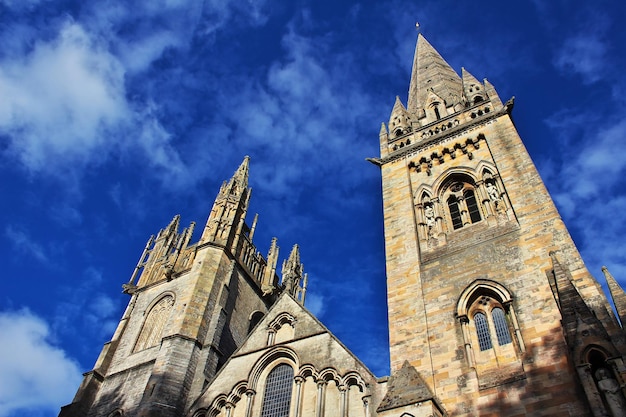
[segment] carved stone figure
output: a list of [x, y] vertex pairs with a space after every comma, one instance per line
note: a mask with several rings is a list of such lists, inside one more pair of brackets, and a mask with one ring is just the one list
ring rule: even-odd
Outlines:
[[431, 205], [427, 205], [424, 210], [424, 214], [426, 219], [426, 223], [429, 228], [429, 230], [434, 227], [436, 223], [434, 211], [432, 206]]
[[595, 377], [597, 381], [598, 387], [606, 401], [609, 408], [610, 412], [613, 417], [626, 417], [626, 400], [621, 391], [619, 383], [615, 379], [611, 377], [610, 371], [605, 368], [600, 368], [595, 373]]
[[490, 200], [495, 202], [500, 201], [500, 197], [499, 192], [497, 188], [493, 182], [487, 182], [486, 187]]

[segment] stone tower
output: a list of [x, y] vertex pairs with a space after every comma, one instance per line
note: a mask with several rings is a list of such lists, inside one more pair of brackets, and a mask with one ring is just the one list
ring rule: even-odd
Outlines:
[[[412, 365], [449, 416], [564, 415], [589, 416], [622, 415], [613, 410], [625, 398], [620, 386], [624, 387], [624, 333], [600, 287], [587, 270], [512, 121], [513, 99], [503, 103], [488, 80], [481, 82], [463, 68], [460, 77], [422, 35], [418, 35], [406, 108], [397, 98], [387, 127], [383, 124], [380, 133], [380, 158], [371, 159], [382, 171], [391, 366], [393, 375]], [[618, 386], [614, 393], [606, 392], [604, 385]]]
[[[198, 243], [190, 244], [194, 223], [179, 233], [179, 216], [175, 217], [167, 227], [149, 239], [129, 282], [122, 287], [131, 299], [111, 341], [105, 345], [92, 371], [87, 373], [72, 403], [62, 408], [60, 416], [114, 416], [126, 414], [137, 416], [181, 416], [231, 355], [242, 343], [257, 323], [261, 320], [285, 285], [279, 285], [276, 270], [278, 255], [277, 239], [272, 240], [268, 256], [264, 258], [252, 243], [256, 219], [250, 228], [245, 222], [251, 190], [248, 186], [248, 156], [230, 179], [222, 185]], [[289, 292], [300, 299], [304, 296], [302, 269], [296, 244], [285, 267], [289, 277]]]

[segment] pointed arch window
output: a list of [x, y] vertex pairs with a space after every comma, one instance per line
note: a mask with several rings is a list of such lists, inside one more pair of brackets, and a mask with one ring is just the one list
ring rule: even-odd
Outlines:
[[266, 381], [261, 413], [261, 417], [289, 417], [290, 404], [292, 392], [292, 388], [294, 379], [294, 372], [292, 367], [288, 364], [282, 363], [275, 367], [268, 375]]
[[479, 208], [476, 200], [474, 191], [471, 189], [466, 189], [463, 194], [467, 205], [469, 215], [472, 223], [475, 223], [481, 220], [481, 216]]
[[174, 298], [170, 295], [166, 295], [153, 306], [147, 316], [134, 348], [132, 352], [137, 352], [157, 345], [160, 341], [162, 337], [162, 333], [174, 303]]
[[495, 329], [498, 343], [501, 346], [512, 343], [511, 334], [510, 334], [503, 309], [499, 307], [495, 307], [491, 312], [492, 317], [494, 324]]
[[466, 225], [476, 223], [481, 221], [483, 216], [481, 210], [482, 208], [477, 200], [475, 192], [476, 187], [474, 182], [469, 176], [463, 175], [454, 175], [443, 188], [441, 199], [447, 202], [449, 218], [448, 217], [449, 224], [454, 230], [462, 228]]
[[447, 202], [453, 228], [454, 229], [458, 229], [463, 227], [463, 222], [461, 216], [461, 212], [459, 206], [459, 202], [455, 196], [450, 196]]
[[480, 350], [483, 351], [492, 348], [491, 336], [487, 322], [486, 314], [479, 312], [474, 315], [474, 320], [478, 339]]
[[[525, 346], [518, 323], [511, 294], [505, 287], [495, 281], [483, 279], [478, 279], [468, 286], [462, 293], [457, 303], [456, 315], [462, 329], [469, 365], [473, 366], [477, 364], [485, 369], [492, 367], [499, 367], [518, 361], [525, 350]], [[497, 357], [498, 361], [492, 361]]]

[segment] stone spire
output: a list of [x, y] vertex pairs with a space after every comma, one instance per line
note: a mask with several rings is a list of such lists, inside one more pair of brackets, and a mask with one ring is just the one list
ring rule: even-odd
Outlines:
[[[233, 176], [227, 184], [226, 189], [230, 194], [238, 195], [248, 188], [249, 164], [250, 156], [245, 156], [243, 161], [235, 172]], [[224, 187], [221, 188], [224, 189]]]
[[463, 92], [462, 87], [462, 81], [460, 77], [420, 33], [418, 37], [414, 58], [411, 77], [407, 110], [413, 114], [424, 108], [428, 91], [432, 91], [438, 96], [445, 100], [446, 107], [459, 103], [461, 101]]
[[551, 251], [549, 254], [552, 262], [557, 299], [562, 318], [562, 323], [568, 343], [572, 349], [574, 345], [583, 346], [586, 344], [580, 339], [589, 339], [595, 337], [608, 338], [605, 328], [585, 301], [573, 284], [571, 274], [568, 268], [561, 263], [558, 259], [555, 252]]
[[389, 130], [391, 137], [397, 137], [405, 134], [411, 131], [411, 118], [407, 110], [402, 103], [399, 97], [396, 95], [396, 100], [390, 117], [389, 124]]
[[278, 257], [279, 252], [279, 248], [277, 244], [277, 238], [273, 237], [271, 243], [270, 248], [268, 252], [267, 259], [267, 263], [261, 284], [261, 289], [264, 295], [268, 295], [273, 293], [276, 287], [277, 283], [276, 268]]
[[282, 271], [282, 283], [286, 291], [293, 296], [296, 297], [301, 290], [300, 284], [303, 274], [303, 266], [300, 260], [299, 246], [296, 243], [293, 247], [288, 259], [283, 262]]
[[613, 303], [614, 304], [621, 323], [623, 328], [626, 323], [626, 294], [619, 284], [608, 270], [606, 266], [602, 266], [602, 271], [605, 277], [610, 293]]
[[244, 221], [248, 206], [251, 190], [248, 186], [249, 160], [249, 156], [245, 156], [244, 160], [229, 180], [223, 183], [217, 196], [203, 232], [200, 242], [212, 241], [217, 244], [224, 245], [235, 248], [242, 230]]
[[473, 103], [485, 100], [486, 92], [485, 92], [482, 84], [471, 74], [462, 66], [462, 75], [463, 89], [465, 97], [469, 103]]

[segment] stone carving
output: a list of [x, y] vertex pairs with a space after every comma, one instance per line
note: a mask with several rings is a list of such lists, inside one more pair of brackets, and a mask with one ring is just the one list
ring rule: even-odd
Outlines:
[[620, 385], [611, 375], [610, 371], [605, 368], [600, 368], [595, 372], [595, 376], [599, 389], [603, 396], [609, 408], [610, 412], [613, 417], [626, 417], [626, 400], [621, 392]]
[[499, 192], [497, 188], [494, 183], [490, 181], [491, 182], [487, 182], [486, 186], [487, 192], [491, 201], [495, 202], [497, 207], [497, 203], [500, 202], [500, 197]]
[[426, 205], [425, 210], [424, 208], [424, 213], [427, 225], [429, 230], [429, 234], [431, 233], [436, 223], [434, 211], [432, 205]]

